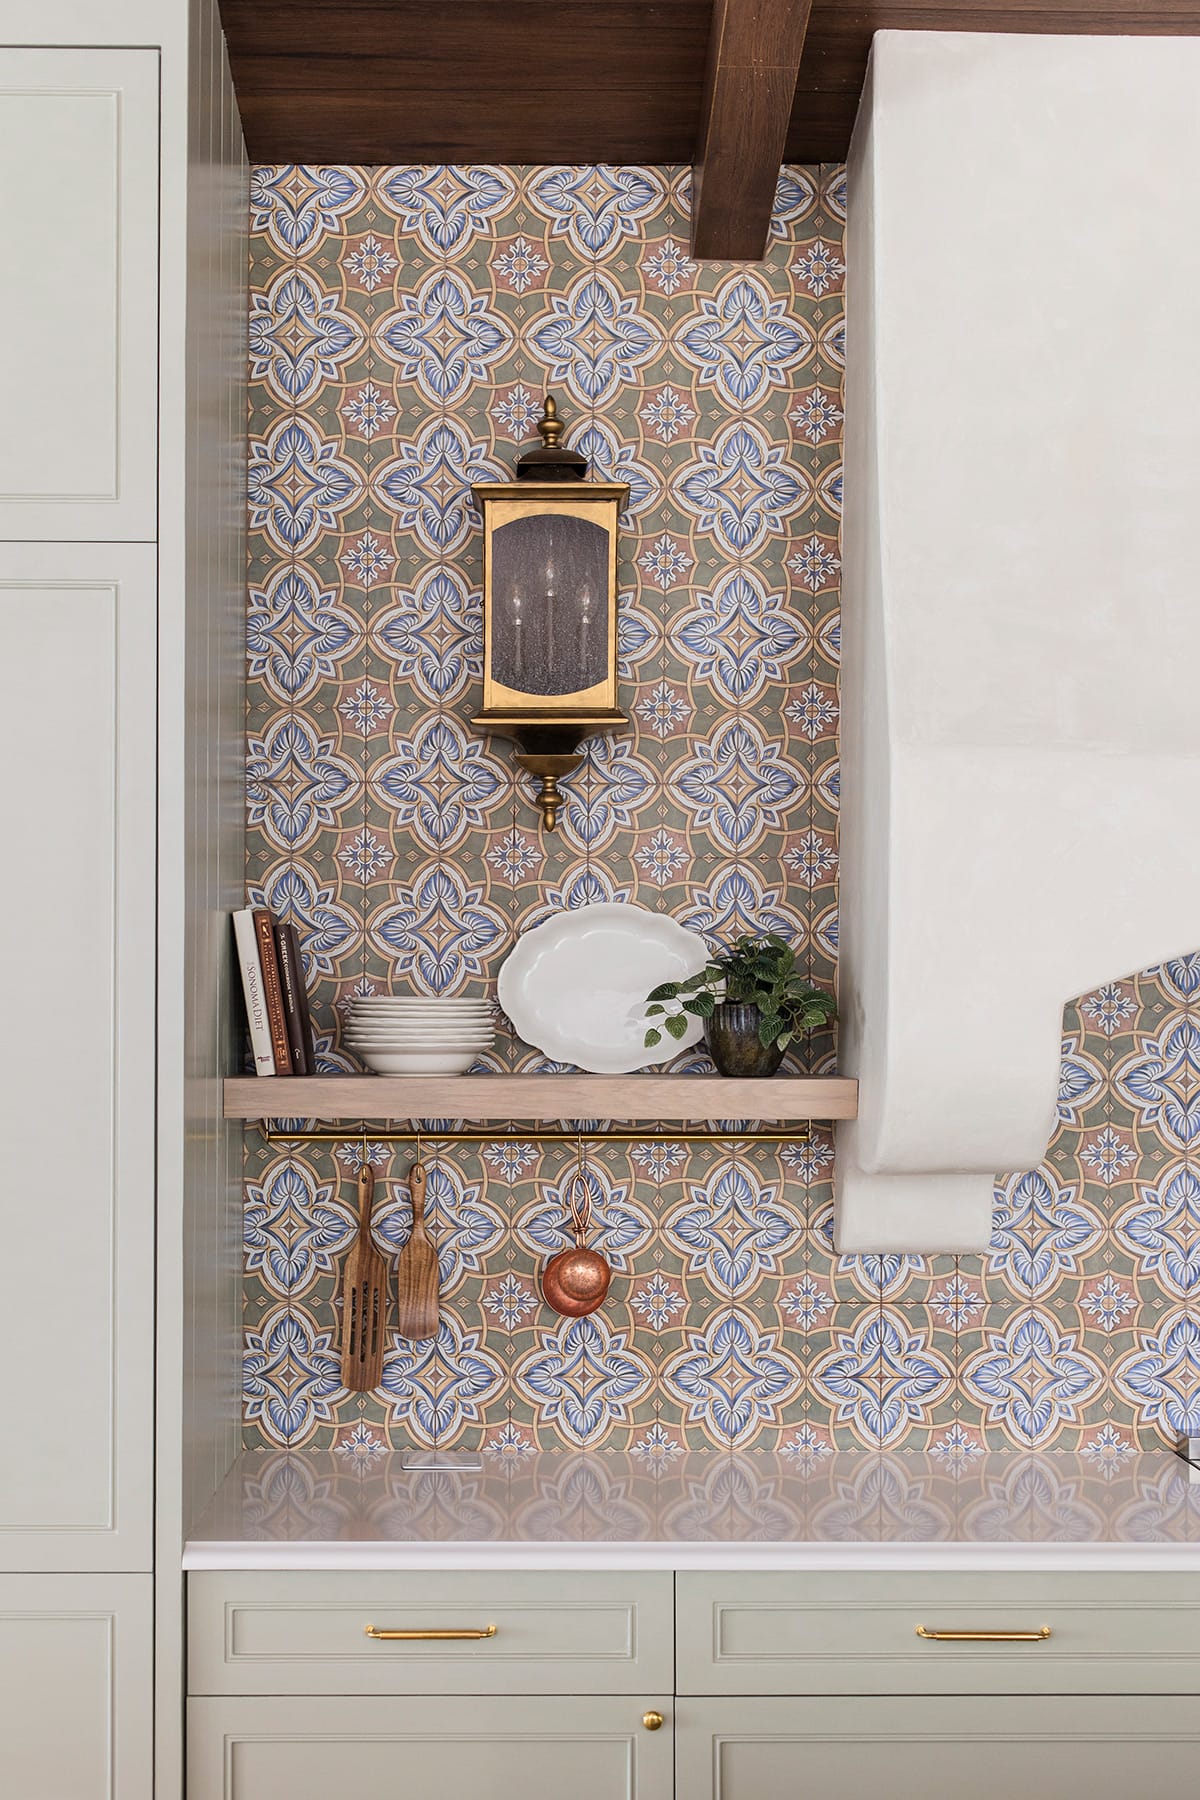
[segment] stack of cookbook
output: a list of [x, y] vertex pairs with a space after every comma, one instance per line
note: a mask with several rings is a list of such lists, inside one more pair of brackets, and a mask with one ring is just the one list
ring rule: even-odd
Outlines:
[[269, 909], [247, 907], [233, 913], [236, 946], [256, 1073], [260, 1075], [309, 1075], [317, 1073], [303, 965], [294, 926], [276, 919]]

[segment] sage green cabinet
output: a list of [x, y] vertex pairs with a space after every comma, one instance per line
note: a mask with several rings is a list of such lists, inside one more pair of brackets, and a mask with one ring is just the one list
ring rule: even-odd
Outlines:
[[969, 1795], [971, 1800], [1055, 1800], [1059, 1796], [1087, 1796], [1087, 1800], [1124, 1800], [1153, 1791], [1191, 1791], [1191, 1770], [1200, 1741], [1200, 1697], [923, 1697], [919, 1698], [681, 1698], [675, 1716], [676, 1792], [680, 1800], [796, 1800], [811, 1794], [823, 1800], [862, 1800], [874, 1794], [893, 1800], [929, 1800], [932, 1795]]
[[[156, 551], [151, 545], [5, 543], [0, 578], [0, 713], [10, 743], [38, 744], [37, 780], [7, 781], [0, 796], [0, 835], [12, 868], [38, 866], [39, 898], [32, 907], [14, 880], [0, 884], [0, 935], [21, 947], [5, 977], [6, 1040], [0, 1048], [0, 1133], [5, 1149], [0, 1191], [5, 1247], [5, 1323], [11, 1342], [36, 1348], [37, 1380], [14, 1383], [6, 1408], [11, 1428], [0, 1484], [0, 1565], [11, 1571], [149, 1572], [153, 1559], [155, 1122], [155, 891]], [[72, 1395], [69, 1430], [48, 1394]], [[53, 692], [61, 729], [46, 729], [46, 694]], [[52, 1174], [56, 1202], [29, 1202]], [[81, 52], [69, 57], [60, 84], [73, 82]], [[58, 1327], [48, 1330], [50, 1271]], [[22, 437], [20, 417], [9, 415], [9, 443]], [[5, 54], [0, 51], [0, 115], [4, 113]], [[32, 145], [24, 165], [42, 166]], [[0, 535], [8, 528], [0, 492]]]
[[[737, 1573], [634, 1571], [277, 1571], [192, 1574], [189, 1581], [189, 1800], [328, 1800], [333, 1792], [446, 1800], [768, 1800], [857, 1800], [877, 1792], [899, 1800], [962, 1792], [977, 1800], [1086, 1794], [1089, 1800], [1122, 1800], [1189, 1768], [1200, 1743], [1200, 1577], [1179, 1573], [942, 1570]], [[419, 1636], [369, 1637], [366, 1626]]]
[[[6, 430], [0, 436], [0, 541], [148, 541], [156, 538], [158, 271], [160, 58], [152, 48], [18, 47], [9, 43], [0, 52], [0, 161], [15, 176], [0, 185], [0, 240], [21, 250], [0, 290], [0, 390], [4, 394]], [[7, 6], [6, 33], [23, 8]], [[69, 1097], [62, 1096], [59, 1117], [69, 1117]], [[15, 179], [16, 171], [34, 171], [37, 179]], [[88, 972], [82, 955], [73, 967]]]
[[[193, 1694], [483, 1695], [487, 1694], [590, 1695], [672, 1692], [674, 1684], [674, 1578], [670, 1572], [462, 1571], [247, 1572], [194, 1574], [189, 1581], [189, 1692]], [[394, 1631], [418, 1635], [399, 1639], [367, 1634]], [[450, 1639], [424, 1635], [437, 1632], [462, 1633]]]
[[[679, 1693], [767, 1695], [1042, 1694], [1200, 1694], [1200, 1575], [1180, 1573], [1015, 1570], [1001, 1572], [974, 1571], [681, 1573], [677, 1578], [677, 1686]], [[973, 1641], [917, 1635], [918, 1625], [931, 1633], [973, 1634]], [[1026, 1633], [1025, 1641], [993, 1641], [996, 1633]]]
[[245, 1697], [193, 1699], [189, 1704], [189, 1800], [330, 1800], [333, 1795], [401, 1795], [411, 1800], [613, 1800], [673, 1800], [673, 1748], [669, 1723], [652, 1732], [644, 1727], [641, 1712], [652, 1705], [670, 1717], [670, 1701], [662, 1695], [639, 1702], [631, 1698], [523, 1698], [317, 1699]]
[[153, 1594], [150, 1574], [0, 1575], [0, 1794], [7, 1800], [152, 1800], [152, 1740]]

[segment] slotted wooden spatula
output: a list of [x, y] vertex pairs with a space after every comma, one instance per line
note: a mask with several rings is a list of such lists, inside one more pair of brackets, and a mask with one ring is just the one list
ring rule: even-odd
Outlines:
[[387, 1266], [384, 1258], [374, 1247], [370, 1229], [375, 1180], [370, 1164], [364, 1161], [358, 1176], [359, 1221], [357, 1238], [346, 1257], [342, 1277], [341, 1373], [343, 1385], [353, 1392], [368, 1392], [381, 1385], [387, 1302]]
[[398, 1297], [397, 1330], [402, 1337], [411, 1340], [422, 1340], [436, 1337], [438, 1333], [438, 1263], [435, 1247], [427, 1232], [425, 1224], [426, 1169], [418, 1162], [412, 1168], [409, 1179], [413, 1216], [412, 1232], [400, 1255], [397, 1271]]

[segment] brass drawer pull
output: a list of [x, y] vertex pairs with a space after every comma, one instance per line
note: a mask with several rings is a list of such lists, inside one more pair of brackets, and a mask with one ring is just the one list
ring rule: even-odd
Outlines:
[[366, 1625], [364, 1629], [367, 1637], [377, 1641], [393, 1641], [416, 1642], [476, 1641], [492, 1639], [497, 1635], [498, 1628], [494, 1623], [482, 1628], [393, 1630], [380, 1629], [371, 1624]]
[[1032, 1631], [930, 1631], [919, 1623], [915, 1629], [917, 1637], [930, 1642], [976, 1643], [1031, 1643], [1045, 1641], [1052, 1637], [1052, 1628], [1046, 1625]]

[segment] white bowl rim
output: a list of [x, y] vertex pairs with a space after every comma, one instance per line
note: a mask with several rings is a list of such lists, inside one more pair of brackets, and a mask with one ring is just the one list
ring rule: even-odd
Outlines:
[[473, 1050], [484, 1051], [492, 1048], [491, 1040], [460, 1039], [456, 1040], [439, 1040], [345, 1039], [346, 1048], [359, 1048], [406, 1053], [417, 1053], [425, 1051], [436, 1053]]
[[493, 1042], [489, 1039], [473, 1039], [469, 1038], [436, 1040], [427, 1038], [412, 1039], [370, 1038], [356, 1039], [344, 1039], [347, 1047], [358, 1047], [384, 1050], [393, 1049], [397, 1051], [446, 1051], [474, 1049], [491, 1049]]
[[490, 1020], [493, 1016], [490, 1010], [482, 1009], [452, 1013], [433, 1011], [426, 1012], [415, 1009], [404, 1009], [396, 1012], [384, 1009], [375, 1009], [371, 1011], [351, 1011], [345, 1016], [356, 1019], [439, 1019], [448, 1023], [466, 1020]]
[[462, 1033], [461, 1037], [430, 1037], [426, 1031], [416, 1031], [412, 1037], [389, 1037], [386, 1032], [356, 1037], [347, 1031], [343, 1040], [349, 1044], [376, 1044], [381, 1050], [392, 1043], [398, 1049], [406, 1049], [411, 1046], [417, 1049], [470, 1049], [472, 1044], [495, 1044], [493, 1037], [471, 1037], [470, 1033]]
[[469, 1057], [453, 1057], [423, 1058], [415, 1057], [390, 1057], [383, 1060], [404, 1066], [396, 1068], [379, 1068], [366, 1057], [361, 1059], [380, 1073], [402, 1073], [444, 1075], [465, 1073], [476, 1059]]
[[399, 1021], [391, 1023], [384, 1021], [367, 1022], [347, 1022], [345, 1030], [372, 1031], [401, 1031], [407, 1033], [451, 1032], [460, 1033], [496, 1035], [495, 1028], [491, 1022], [478, 1022], [464, 1021], [460, 1023], [446, 1022], [439, 1024], [420, 1022], [407, 1023]]

